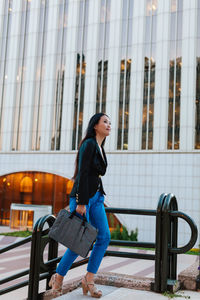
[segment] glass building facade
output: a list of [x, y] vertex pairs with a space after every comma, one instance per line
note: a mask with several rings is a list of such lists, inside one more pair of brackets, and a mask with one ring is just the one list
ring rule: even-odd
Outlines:
[[[109, 175], [104, 179], [110, 206], [122, 205], [121, 200], [125, 195], [125, 205], [133, 207], [151, 207], [153, 199], [157, 199], [160, 193], [167, 191], [175, 193], [180, 197], [182, 205], [197, 220], [196, 210], [200, 212], [199, 196], [200, 192], [199, 178], [200, 171], [198, 167], [200, 144], [200, 6], [199, 0], [143, 0], [139, 1], [133, 0], [2, 0], [0, 4], [0, 108], [0, 146], [1, 180], [0, 197], [4, 197], [3, 178], [9, 174], [28, 172], [35, 172], [56, 175], [68, 180], [73, 176], [75, 155], [81, 140], [84, 136], [89, 119], [94, 113], [102, 111], [111, 116], [112, 132], [105, 145], [110, 164]], [[148, 222], [144, 223], [145, 228], [140, 229], [148, 236]], [[130, 218], [124, 216], [121, 221], [131, 225]], [[2, 205], [8, 209], [5, 199]], [[188, 201], [193, 204], [188, 207]], [[62, 196], [66, 199], [66, 193]]]

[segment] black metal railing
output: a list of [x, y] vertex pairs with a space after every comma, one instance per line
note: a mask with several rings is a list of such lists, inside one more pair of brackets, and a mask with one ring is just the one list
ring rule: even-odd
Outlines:
[[[32, 237], [31, 236], [15, 243], [13, 243], [5, 247], [0, 249], [0, 254], [2, 254], [25, 244], [31, 241], [32, 239]], [[0, 280], [0, 285], [12, 281], [16, 279], [21, 278], [29, 274], [30, 269], [26, 269], [26, 270], [19, 272], [6, 278]], [[0, 290], [0, 295], [7, 293], [20, 288], [28, 285], [29, 281], [30, 280], [24, 280], [24, 281], [13, 285], [4, 289]]]
[[[155, 277], [151, 287], [155, 292], [162, 292], [168, 290], [173, 290], [173, 288], [177, 283], [177, 254], [184, 253], [190, 250], [196, 242], [197, 238], [197, 227], [191, 218], [178, 210], [177, 200], [175, 196], [171, 194], [162, 194], [159, 199], [156, 210], [117, 208], [106, 208], [106, 213], [125, 214], [149, 216], [156, 216], [155, 243], [133, 241], [111, 240], [110, 245], [136, 247], [155, 248], [155, 254], [127, 252], [106, 250], [105, 256], [112, 256], [130, 258], [134, 258], [151, 260], [155, 260]], [[56, 218], [52, 214], [39, 219], [34, 227], [32, 238], [29, 279], [26, 285], [29, 284], [28, 296], [28, 300], [34, 300], [39, 299], [39, 281], [45, 279], [46, 279], [46, 289], [48, 289], [48, 283], [52, 274], [55, 272], [56, 264], [60, 261], [61, 257], [58, 257], [58, 244], [48, 237], [49, 228], [52, 226]], [[178, 231], [178, 218], [184, 219], [189, 225], [191, 229], [191, 237], [187, 245], [177, 249]], [[16, 285], [0, 291], [0, 295], [25, 285], [25, 281], [18, 286]], [[72, 269], [88, 262], [88, 257], [73, 264], [71, 268]], [[20, 277], [16, 274], [0, 281], [1, 284]], [[48, 261], [44, 263], [44, 249], [48, 244]], [[27, 270], [23, 272], [29, 272]]]

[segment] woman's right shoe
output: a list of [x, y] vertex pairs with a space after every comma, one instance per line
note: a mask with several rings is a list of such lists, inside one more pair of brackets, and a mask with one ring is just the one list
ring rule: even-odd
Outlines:
[[49, 282], [49, 287], [53, 288], [52, 289], [53, 295], [56, 296], [61, 296], [62, 294], [62, 282], [58, 281], [57, 278], [57, 274], [53, 274], [51, 277], [50, 281]]
[[90, 292], [91, 296], [92, 297], [96, 298], [100, 298], [102, 296], [102, 292], [101, 290], [97, 290], [96, 285], [95, 287], [94, 282], [88, 282], [86, 278], [86, 276], [84, 276], [82, 280], [82, 286], [83, 294], [86, 295], [87, 295], [88, 291]]

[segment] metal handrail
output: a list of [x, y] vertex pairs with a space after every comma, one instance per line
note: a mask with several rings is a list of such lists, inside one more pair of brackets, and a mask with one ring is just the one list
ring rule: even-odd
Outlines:
[[184, 213], [179, 211], [173, 211], [169, 212], [170, 216], [177, 217], [184, 219], [189, 225], [191, 230], [191, 237], [189, 242], [184, 246], [177, 248], [169, 248], [169, 252], [172, 253], [180, 254], [184, 253], [188, 251], [194, 246], [198, 236], [198, 230], [196, 225], [190, 217]]
[[28, 236], [30, 237], [25, 238], [20, 241], [13, 243], [5, 247], [1, 248], [0, 249], [0, 254], [1, 254], [17, 247], [25, 244], [31, 241], [32, 240], [32, 236]]
[[141, 215], [156, 216], [157, 210], [138, 209], [126, 208], [117, 208], [105, 207], [106, 214], [107, 213], [111, 213], [126, 214], [137, 215]]
[[[0, 249], [0, 254], [4, 253], [10, 250], [14, 249], [31, 241], [32, 240], [32, 236], [25, 238], [20, 241], [19, 241], [7, 246]], [[29, 269], [27, 269], [22, 271], [8, 277], [4, 278], [0, 280], [0, 284], [3, 284], [14, 280], [22, 277], [29, 274]], [[0, 290], [0, 295], [7, 293], [20, 288], [28, 285], [29, 281], [30, 280], [26, 280], [22, 282]]]

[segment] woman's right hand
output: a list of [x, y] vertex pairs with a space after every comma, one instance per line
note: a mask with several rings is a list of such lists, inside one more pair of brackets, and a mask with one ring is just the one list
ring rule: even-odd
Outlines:
[[80, 214], [81, 215], [86, 214], [86, 206], [84, 205], [77, 205], [76, 210], [76, 212]]

